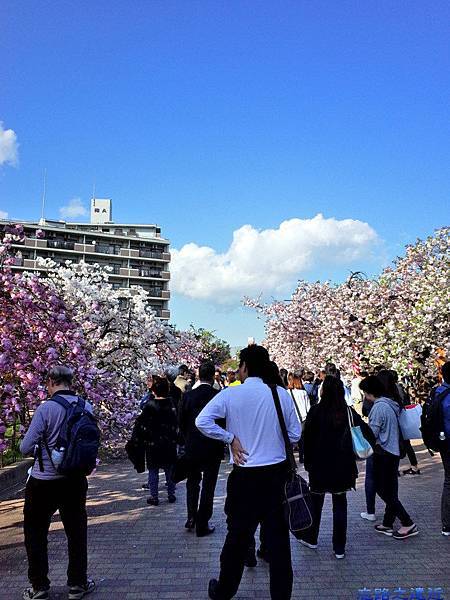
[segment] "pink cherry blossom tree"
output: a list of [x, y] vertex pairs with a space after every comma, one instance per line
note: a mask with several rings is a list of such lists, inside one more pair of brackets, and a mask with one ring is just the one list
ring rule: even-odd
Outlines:
[[245, 299], [244, 303], [257, 311], [265, 321], [266, 335], [265, 343], [275, 361], [288, 369], [309, 368], [318, 369], [331, 359], [349, 379], [357, 368], [369, 368], [379, 364], [383, 364], [410, 378], [415, 396], [427, 393], [430, 383], [436, 372], [435, 361], [440, 349], [449, 350], [450, 335], [449, 320], [450, 290], [448, 274], [449, 256], [449, 228], [442, 228], [425, 240], [419, 240], [413, 245], [407, 247], [403, 257], [398, 258], [375, 279], [368, 279], [360, 273], [355, 273], [342, 284], [299, 282], [289, 301], [265, 304], [259, 299]]

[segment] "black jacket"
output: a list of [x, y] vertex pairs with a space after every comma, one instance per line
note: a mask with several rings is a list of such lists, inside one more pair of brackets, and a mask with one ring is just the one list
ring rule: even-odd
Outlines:
[[[304, 438], [304, 460], [305, 468], [308, 472], [311, 491], [321, 493], [327, 492], [332, 493], [344, 492], [355, 487], [358, 471], [354, 454], [349, 424], [347, 415], [340, 421], [331, 421], [326, 413], [324, 405], [320, 403], [310, 408], [306, 419], [303, 432]], [[375, 446], [375, 438], [370, 428], [352, 408], [354, 426], [360, 426], [364, 436], [371, 445]]]
[[193, 390], [186, 392], [183, 396], [180, 413], [180, 430], [185, 442], [185, 453], [190, 460], [199, 464], [204, 464], [213, 461], [222, 459], [224, 454], [224, 443], [207, 437], [200, 432], [195, 425], [195, 420], [201, 411], [218, 392], [211, 386], [207, 384], [203, 384]]
[[145, 405], [141, 414], [137, 417], [130, 440], [126, 446], [128, 456], [138, 472], [144, 472], [146, 463], [148, 468], [156, 468], [174, 464], [177, 456], [177, 419], [176, 412], [171, 398], [163, 399], [156, 399], [152, 398]]

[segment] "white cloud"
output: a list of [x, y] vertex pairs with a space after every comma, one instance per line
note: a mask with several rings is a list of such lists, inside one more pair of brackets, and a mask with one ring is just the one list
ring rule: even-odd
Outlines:
[[67, 205], [62, 207], [59, 209], [60, 215], [62, 219], [70, 219], [78, 217], [83, 217], [88, 215], [88, 211], [83, 204], [81, 199], [78, 197], [70, 200]]
[[18, 158], [18, 147], [17, 136], [15, 132], [11, 129], [4, 129], [2, 121], [0, 124], [0, 166], [4, 164], [16, 165]]
[[367, 223], [351, 219], [339, 220], [318, 215], [311, 219], [301, 219], [295, 218], [282, 222], [278, 228], [259, 231], [250, 225], [245, 225], [233, 232], [233, 241], [225, 253], [219, 254], [212, 248], [191, 243], [185, 245], [179, 250], [173, 250], [171, 266], [172, 277], [171, 290], [192, 298], [210, 300], [224, 304], [238, 301], [245, 295], [254, 295], [274, 293], [285, 293], [293, 288], [304, 272], [316, 267], [347, 266], [358, 260], [367, 259], [378, 240], [377, 234]]
[[8, 213], [2, 210], [0, 210], [0, 219], [8, 219]]

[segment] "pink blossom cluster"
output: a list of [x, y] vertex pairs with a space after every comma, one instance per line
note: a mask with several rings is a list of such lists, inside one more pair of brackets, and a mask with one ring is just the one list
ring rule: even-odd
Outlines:
[[46, 398], [46, 373], [54, 364], [66, 364], [74, 369], [76, 391], [93, 404], [101, 426], [104, 446], [110, 449], [120, 447], [128, 437], [148, 371], [162, 371], [168, 366], [183, 363], [193, 366], [197, 363], [201, 350], [196, 339], [189, 332], [179, 332], [158, 319], [148, 305], [146, 292], [141, 288], [130, 290], [127, 298], [121, 298], [108, 282], [108, 272], [97, 265], [77, 264], [68, 263], [59, 267], [50, 260], [42, 261], [42, 266], [49, 268], [46, 277], [28, 273], [13, 273], [10, 267], [12, 260], [11, 244], [23, 241], [23, 229], [19, 224], [6, 227], [0, 247], [0, 453], [8, 447], [9, 439], [5, 434], [12, 425], [21, 433], [26, 428], [37, 405]]
[[401, 376], [408, 376], [418, 395], [424, 392], [436, 373], [436, 358], [443, 353], [449, 356], [450, 333], [449, 322], [450, 293], [449, 278], [449, 227], [438, 229], [433, 236], [406, 247], [404, 256], [397, 259], [375, 279], [369, 279], [360, 273], [355, 273], [344, 283], [337, 285], [326, 282], [309, 283], [301, 280], [288, 302], [276, 301], [266, 305], [259, 299], [245, 299], [243, 303], [253, 308], [265, 319], [266, 338], [265, 343], [275, 361], [281, 366], [291, 369], [305, 368], [314, 369], [322, 368], [327, 361], [335, 362], [346, 377], [351, 378], [356, 371], [383, 364], [397, 370]]

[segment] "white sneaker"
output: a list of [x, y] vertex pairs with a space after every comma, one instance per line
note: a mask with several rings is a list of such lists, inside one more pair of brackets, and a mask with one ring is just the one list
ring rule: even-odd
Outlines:
[[335, 558], [339, 560], [342, 559], [346, 558], [345, 557], [345, 554], [336, 554], [335, 552]]
[[445, 528], [447, 529], [442, 529], [441, 533], [442, 533], [443, 536], [449, 537], [450, 535], [450, 529]]
[[361, 518], [372, 522], [375, 521], [376, 521], [376, 515], [365, 512], [361, 512], [360, 514]]
[[311, 549], [317, 549], [318, 545], [316, 544], [311, 544], [301, 539], [297, 540], [303, 545]]

